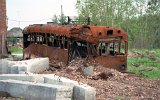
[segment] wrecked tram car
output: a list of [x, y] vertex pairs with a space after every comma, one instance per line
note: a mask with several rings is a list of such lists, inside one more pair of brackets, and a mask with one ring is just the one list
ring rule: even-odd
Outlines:
[[88, 58], [88, 59], [92, 58], [95, 62], [100, 64], [104, 66], [104, 67], [113, 68], [118, 70], [122, 72], [126, 71], [127, 65], [128, 40], [128, 36], [127, 35], [123, 30], [113, 27], [100, 26], [96, 26], [86, 25], [87, 26], [79, 25], [52, 25], [42, 24], [38, 25], [34, 24], [36, 25], [31, 25], [27, 27], [23, 30], [24, 46], [24, 59], [39, 57], [49, 57], [51, 63], [53, 61], [61, 62], [61, 61], [66, 63], [66, 64], [72, 60], [78, 57], [83, 58]]

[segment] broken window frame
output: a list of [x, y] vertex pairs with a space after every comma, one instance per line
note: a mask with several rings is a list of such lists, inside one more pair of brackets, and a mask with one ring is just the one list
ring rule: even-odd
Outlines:
[[[111, 39], [110, 41], [109, 37], [107, 41], [100, 41], [97, 47], [97, 52], [99, 56], [111, 56], [109, 55], [114, 56], [123, 55], [127, 54], [127, 46], [128, 48], [127, 42], [124, 41], [120, 38], [118, 41], [116, 36], [115, 40], [111, 38]], [[124, 44], [124, 48], [123, 51], [125, 52], [122, 52], [122, 44], [123, 46]]]

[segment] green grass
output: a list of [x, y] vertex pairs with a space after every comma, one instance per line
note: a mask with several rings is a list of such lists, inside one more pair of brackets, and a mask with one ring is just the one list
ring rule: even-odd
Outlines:
[[[151, 58], [143, 57], [134, 57], [136, 58], [129, 57], [128, 60], [128, 71], [136, 74], [139, 76], [141, 76], [147, 78], [156, 79], [160, 79], [160, 61], [157, 61]], [[160, 49], [156, 49], [156, 50], [133, 50], [130, 52], [136, 52], [142, 54], [151, 54], [155, 56], [156, 57], [160, 58]]]
[[156, 56], [156, 57], [160, 57], [160, 49], [149, 49], [151, 50], [147, 49], [149, 50], [145, 49], [131, 49], [133, 50], [128, 50], [132, 52], [137, 52], [143, 54], [152, 54]]
[[160, 79], [160, 68], [152, 68], [146, 67], [148, 68], [140, 67], [136, 67], [138, 68], [131, 66], [129, 66], [128, 69], [129, 72], [132, 72], [139, 76], [141, 76], [147, 78], [156, 79]]
[[12, 54], [22, 54], [23, 53], [23, 49], [21, 48], [13, 47], [9, 47], [9, 49], [8, 49], [11, 53]]
[[150, 51], [153, 52], [154, 55], [160, 58], [160, 49], [157, 49]]

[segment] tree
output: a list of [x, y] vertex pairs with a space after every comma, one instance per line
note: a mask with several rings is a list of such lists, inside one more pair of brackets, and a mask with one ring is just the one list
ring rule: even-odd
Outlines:
[[67, 16], [64, 16], [62, 13], [62, 16], [58, 15], [60, 16], [54, 15], [54, 16], [52, 20], [54, 22], [58, 24], [59, 24], [63, 25], [67, 23], [68, 19], [67, 21]]
[[149, 8], [146, 10], [146, 12], [148, 17], [149, 23], [149, 25], [152, 26], [147, 28], [149, 28], [149, 32], [153, 35], [151, 35], [152, 39], [151, 44], [152, 44], [152, 48], [160, 48], [160, 24], [159, 26], [160, 20], [160, 2], [157, 0], [149, 0], [148, 3], [147, 7]]
[[159, 35], [160, 31], [160, 24], [159, 26], [160, 18], [160, 9], [159, 5], [158, 0], [111, 0], [77, 0], [77, 4], [76, 6], [78, 10], [79, 16], [79, 17], [83, 17], [82, 18], [90, 16], [94, 24], [95, 22], [97, 25], [114, 26], [123, 28], [128, 34], [129, 36], [129, 43], [131, 48], [159, 48], [160, 46], [160, 39]]

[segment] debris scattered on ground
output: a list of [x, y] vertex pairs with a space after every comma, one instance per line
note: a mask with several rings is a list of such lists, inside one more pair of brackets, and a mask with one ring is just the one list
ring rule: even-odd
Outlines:
[[151, 59], [155, 61], [158, 61], [160, 58], [156, 57], [155, 55], [150, 53], [148, 54], [144, 54], [136, 52], [129, 52], [128, 55], [128, 57], [137, 58], [147, 58]]
[[[89, 85], [96, 88], [96, 96], [97, 100], [140, 100], [140, 99], [147, 100], [159, 100], [160, 98], [160, 80], [153, 80], [140, 77], [137, 77], [136, 75], [129, 73], [122, 73], [117, 71], [113, 69], [106, 68], [97, 64], [93, 63], [89, 63], [85, 60], [81, 59], [77, 59], [70, 62], [70, 64], [68, 66], [64, 67], [64, 66], [57, 69], [58, 68], [53, 68], [53, 66], [49, 67], [51, 68], [41, 73], [46, 74], [55, 74], [62, 77], [66, 77], [70, 79], [78, 81], [79, 83], [81, 82]], [[91, 73], [87, 75], [84, 72], [84, 68], [91, 66], [93, 67], [93, 70], [89, 71]]]
[[[96, 88], [96, 96], [97, 100], [160, 100], [160, 80], [147, 79], [145, 78], [139, 77], [134, 74], [130, 73], [122, 73], [117, 71], [117, 70], [106, 68], [102, 66], [97, 64], [93, 61], [90, 61], [90, 62], [85, 59], [75, 59], [68, 64], [68, 66], [61, 62], [58, 63], [54, 62], [54, 64], [52, 63], [49, 68], [45, 71], [40, 73], [41, 74], [53, 74], [57, 75], [61, 77], [66, 77], [73, 80], [77, 81], [80, 83], [84, 83]], [[143, 55], [138, 53], [130, 54], [129, 52], [129, 56], [134, 57], [145, 57], [158, 60], [154, 56], [150, 55]], [[18, 100], [15, 98], [3, 96], [0, 96], [0, 100]], [[141, 66], [138, 64], [133, 65], [137, 67]], [[150, 68], [148, 68], [148, 70], [153, 70]]]

